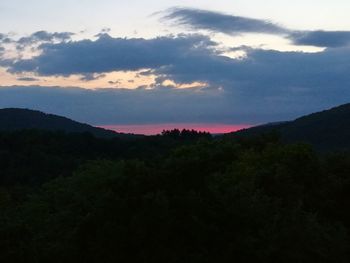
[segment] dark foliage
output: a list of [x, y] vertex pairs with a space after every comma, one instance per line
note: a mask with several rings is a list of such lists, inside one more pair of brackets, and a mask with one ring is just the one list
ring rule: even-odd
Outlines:
[[25, 131], [0, 133], [0, 262], [24, 262], [28, 263], [55, 262], [182, 262], [342, 262], [349, 262], [350, 241], [348, 234], [350, 227], [350, 155], [338, 154], [319, 156], [310, 146], [302, 144], [284, 145], [273, 134], [252, 138], [232, 139], [213, 139], [205, 133], [173, 130], [165, 131], [162, 135], [131, 140], [111, 139], [99, 139], [89, 134], [69, 134], [57, 132]]
[[92, 134], [97, 137], [106, 138], [111, 138], [116, 137], [125, 138], [134, 137], [133, 135], [127, 134], [117, 133], [113, 131], [98, 128], [85, 124], [74, 121], [67, 118], [51, 114], [46, 114], [42, 112], [27, 109], [10, 108], [6, 109], [0, 109], [0, 131], [14, 131], [35, 129], [39, 130], [54, 131], [60, 131], [68, 133], [82, 133], [87, 132]]
[[319, 151], [326, 152], [337, 151], [341, 151], [350, 149], [350, 123], [349, 119], [350, 113], [350, 104], [345, 104], [332, 109], [323, 111], [299, 118], [294, 121], [288, 122], [274, 123], [255, 127], [230, 134], [229, 137], [242, 137], [274, 132], [280, 134], [281, 138], [284, 142], [306, 142], [312, 145]]

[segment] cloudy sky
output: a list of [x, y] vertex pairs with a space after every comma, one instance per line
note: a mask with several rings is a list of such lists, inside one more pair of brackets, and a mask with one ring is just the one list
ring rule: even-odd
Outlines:
[[293, 0], [241, 0], [233, 1], [215, 0], [181, 1], [159, 0], [144, 1], [88, 0], [81, 1], [63, 0], [5, 0], [0, 2], [0, 107], [16, 107], [36, 109], [65, 116], [95, 125], [114, 127], [123, 131], [152, 133], [157, 129], [172, 127], [200, 128], [218, 132], [256, 124], [291, 119], [350, 101], [350, 20], [348, 16], [350, 2], [346, 0]]

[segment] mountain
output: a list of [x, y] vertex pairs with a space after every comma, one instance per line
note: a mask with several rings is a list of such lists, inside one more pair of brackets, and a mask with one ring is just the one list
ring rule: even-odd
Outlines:
[[134, 135], [119, 133], [113, 131], [100, 128], [94, 127], [90, 125], [77, 122], [67, 118], [51, 114], [48, 114], [38, 111], [26, 109], [10, 108], [6, 108], [4, 109], [0, 109], [0, 131], [11, 131], [29, 129], [34, 129], [52, 131], [63, 131], [69, 133], [83, 133], [87, 132], [92, 134], [97, 137], [104, 138], [120, 137], [121, 138], [131, 137]]
[[304, 116], [293, 121], [274, 123], [258, 126], [229, 134], [230, 137], [248, 136], [252, 136], [265, 133], [277, 132], [281, 137], [282, 140], [286, 142], [304, 142], [312, 144], [317, 150], [324, 151], [335, 151], [350, 150], [350, 104], [345, 104], [334, 108]]

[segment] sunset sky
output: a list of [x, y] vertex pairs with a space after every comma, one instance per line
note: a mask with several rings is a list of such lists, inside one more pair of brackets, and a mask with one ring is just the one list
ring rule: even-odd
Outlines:
[[97, 126], [107, 126], [126, 132], [154, 134], [165, 128], [194, 128], [214, 132], [224, 132], [248, 126], [277, 121], [288, 120], [350, 101], [350, 0], [293, 0], [241, 0], [233, 1], [215, 0], [181, 1], [159, 0], [144, 1], [88, 0], [81, 1], [63, 0], [2, 0], [0, 6], [0, 108], [11, 107], [28, 108], [61, 115]]

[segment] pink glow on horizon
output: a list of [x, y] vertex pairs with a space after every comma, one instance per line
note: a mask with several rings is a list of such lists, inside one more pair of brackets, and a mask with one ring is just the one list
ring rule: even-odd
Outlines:
[[230, 124], [201, 124], [179, 123], [172, 124], [151, 124], [129, 125], [101, 125], [97, 127], [99, 127], [123, 133], [128, 133], [149, 135], [153, 135], [160, 134], [164, 130], [180, 129], [178, 130], [186, 129], [212, 133], [213, 134], [217, 134], [233, 132], [239, 130], [251, 127], [253, 125], [248, 125], [242, 124], [238, 125]]

